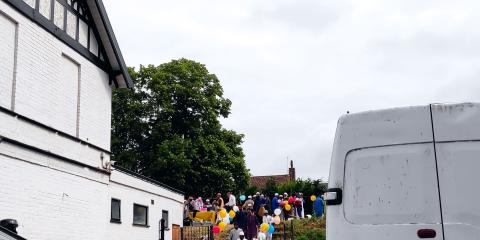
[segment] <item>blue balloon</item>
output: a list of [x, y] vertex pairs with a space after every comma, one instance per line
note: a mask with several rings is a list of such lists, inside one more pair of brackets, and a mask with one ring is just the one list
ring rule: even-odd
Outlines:
[[271, 224], [270, 224], [268, 232], [271, 234], [273, 234], [275, 231], [275, 229], [273, 225]]
[[241, 195], [240, 198], [241, 201], [245, 201], [246, 197], [245, 195]]

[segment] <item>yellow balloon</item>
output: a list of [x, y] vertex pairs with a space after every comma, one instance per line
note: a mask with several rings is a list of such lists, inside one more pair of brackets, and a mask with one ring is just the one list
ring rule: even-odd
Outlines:
[[221, 221], [218, 225], [221, 230], [223, 231], [225, 229], [226, 225], [226, 223], [222, 222]]
[[314, 195], [313, 194], [310, 198], [312, 202], [316, 201], [316, 196]]
[[265, 223], [262, 223], [260, 226], [260, 230], [263, 232], [267, 232], [269, 229], [269, 224]]
[[222, 209], [219, 213], [219, 214], [222, 219], [226, 217], [227, 215], [227, 213], [225, 209]]
[[230, 218], [233, 218], [237, 215], [236, 214], [232, 209], [229, 213]]
[[290, 211], [291, 209], [291, 205], [287, 204], [286, 206], [285, 204], [285, 209], [286, 211]]

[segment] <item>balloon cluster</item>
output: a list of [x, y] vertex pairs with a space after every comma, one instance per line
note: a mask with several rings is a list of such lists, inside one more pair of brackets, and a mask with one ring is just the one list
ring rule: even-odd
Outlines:
[[275, 232], [275, 228], [272, 224], [264, 223], [260, 225], [260, 231], [264, 233], [274, 234], [273, 233]]
[[281, 220], [280, 217], [281, 211], [282, 210], [278, 208], [274, 210], [274, 213], [275, 217], [273, 219], [273, 223], [276, 225], [280, 224]]
[[228, 212], [224, 209], [221, 209], [218, 213], [222, 221], [218, 223], [218, 225], [213, 227], [213, 232], [214, 234], [218, 234], [225, 229], [227, 225], [231, 223], [235, 217], [237, 212], [239, 211], [239, 207], [238, 206], [234, 206], [233, 209]]

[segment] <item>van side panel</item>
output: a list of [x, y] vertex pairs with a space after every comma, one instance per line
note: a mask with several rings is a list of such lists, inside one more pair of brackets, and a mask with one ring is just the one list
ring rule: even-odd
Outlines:
[[480, 178], [480, 142], [461, 142], [437, 143], [437, 156], [439, 167], [439, 174], [440, 188], [442, 199], [443, 216], [445, 233], [445, 238], [450, 240], [461, 239], [480, 239], [480, 192], [479, 188]]
[[464, 239], [480, 239], [480, 192], [478, 186], [480, 182], [480, 104], [465, 103], [463, 104], [436, 104], [432, 105], [432, 117], [433, 121], [439, 171], [439, 179], [443, 218], [444, 222], [445, 238], [449, 240]]

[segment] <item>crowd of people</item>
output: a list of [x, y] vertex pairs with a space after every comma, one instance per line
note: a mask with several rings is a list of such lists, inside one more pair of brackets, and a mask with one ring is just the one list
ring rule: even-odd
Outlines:
[[[293, 218], [305, 218], [305, 210], [304, 205], [306, 201], [302, 193], [296, 193], [290, 194], [286, 193], [280, 194], [276, 193], [271, 197], [258, 192], [254, 195], [247, 196], [241, 195], [238, 200], [231, 192], [227, 192], [225, 201], [221, 193], [217, 193], [214, 198], [204, 200], [200, 197], [195, 198], [191, 195], [185, 202], [185, 218], [197, 219], [196, 218], [198, 212], [214, 212], [216, 217], [213, 224], [217, 225], [223, 222], [235, 226], [231, 229], [229, 240], [247, 239], [248, 240], [256, 239], [263, 240], [268, 240], [272, 239], [272, 229], [268, 230], [262, 229], [267, 224], [271, 226], [278, 224], [281, 219], [286, 220]], [[324, 204], [322, 197], [311, 196], [308, 204], [313, 204], [313, 216], [322, 217]], [[225, 213], [231, 213], [226, 218]]]

